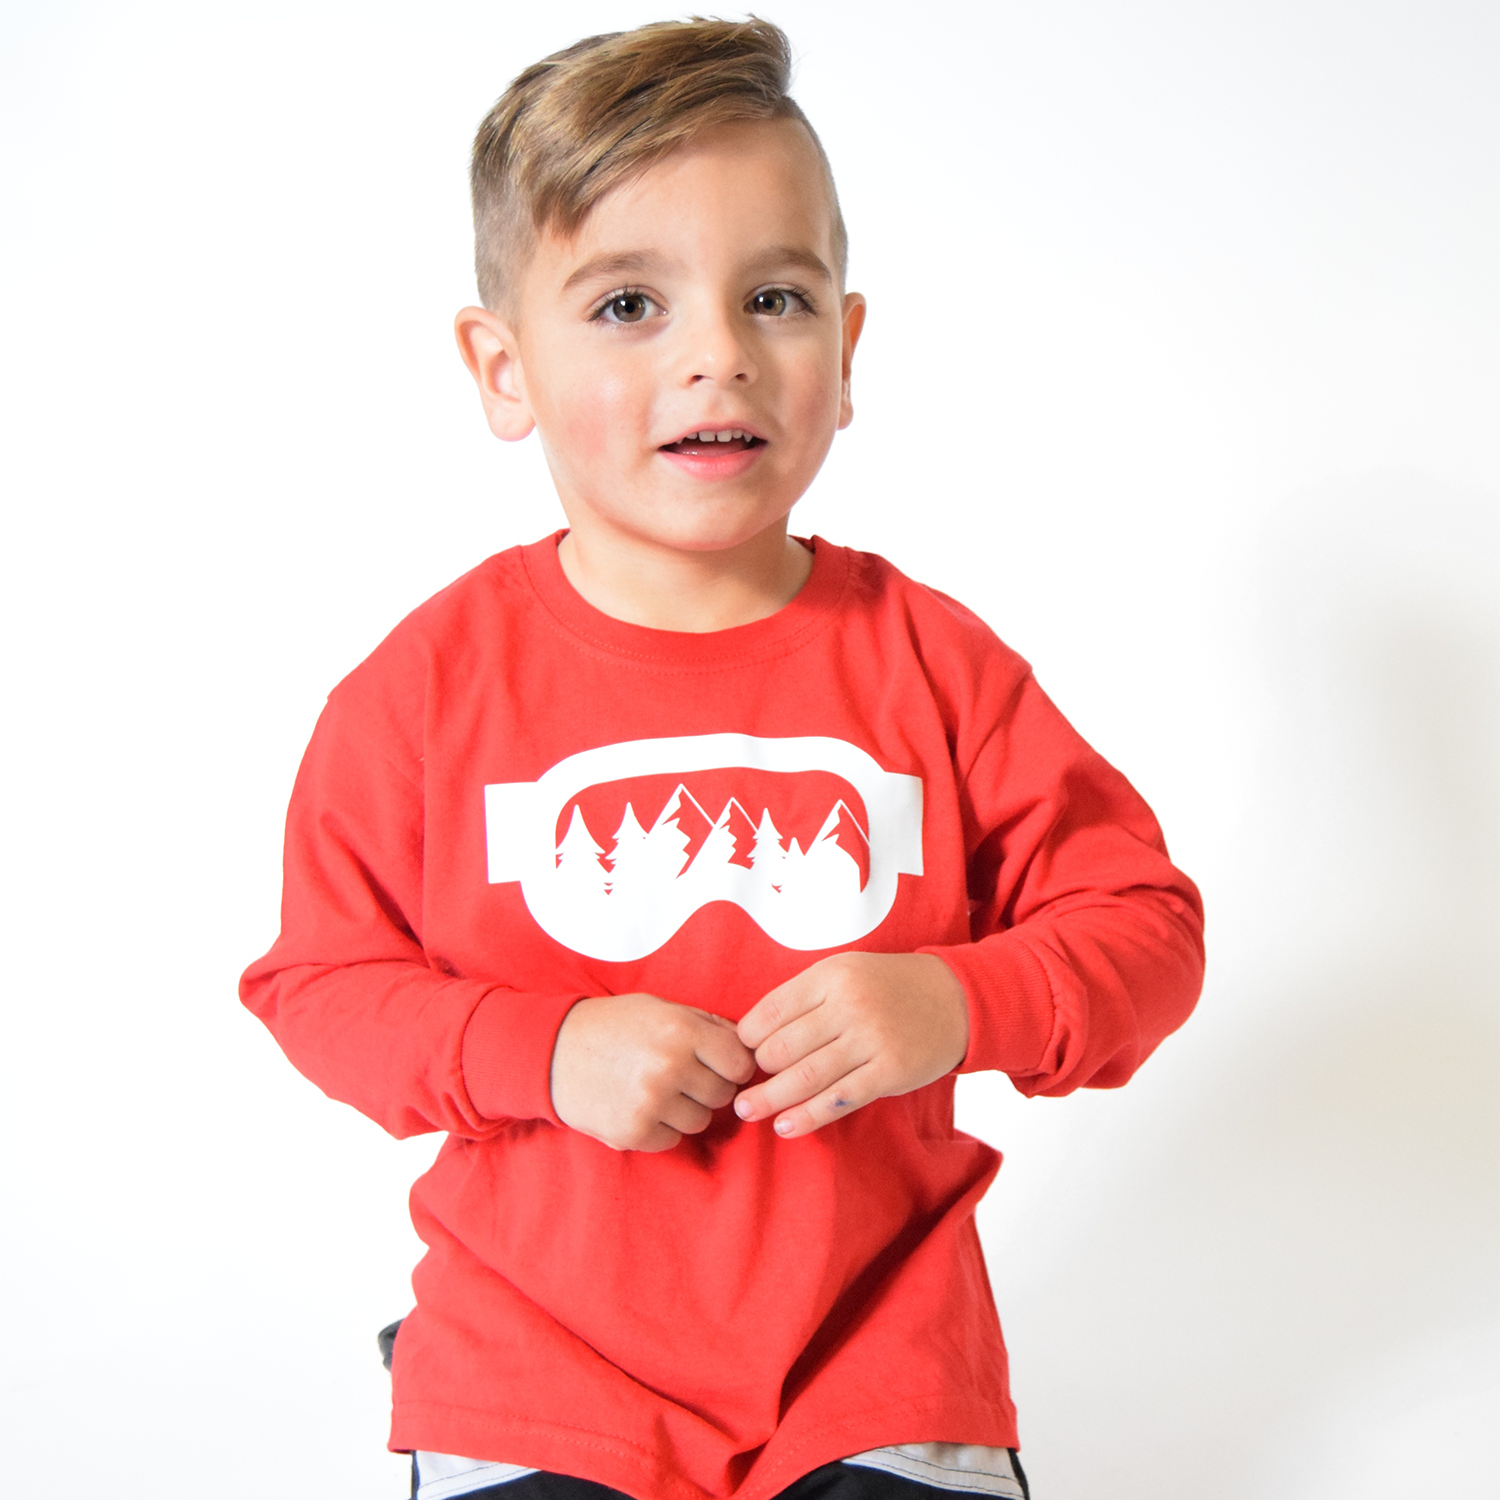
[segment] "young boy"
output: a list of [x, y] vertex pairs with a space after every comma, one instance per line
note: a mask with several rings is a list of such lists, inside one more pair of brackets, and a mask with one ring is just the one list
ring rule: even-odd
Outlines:
[[1140, 798], [1067, 725], [1016, 657], [972, 615], [873, 556], [788, 536], [788, 516], [851, 414], [849, 376], [865, 302], [843, 290], [846, 239], [826, 158], [789, 96], [787, 40], [770, 24], [690, 21], [586, 40], [521, 74], [480, 128], [473, 164], [481, 306], [458, 314], [457, 340], [499, 438], [540, 434], [569, 529], [490, 559], [417, 610], [330, 696], [299, 774], [289, 813], [282, 936], [246, 974], [241, 994], [307, 1076], [400, 1136], [441, 1129], [449, 1138], [410, 1200], [426, 1253], [395, 1349], [393, 1449], [413, 1452], [422, 1500], [479, 1493], [529, 1500], [622, 1492], [646, 1500], [916, 1497], [941, 1489], [1024, 1496], [1005, 1357], [973, 1218], [1000, 1157], [952, 1128], [954, 1072], [999, 1068], [1027, 1095], [1121, 1084], [1192, 1008], [1201, 978], [1201, 907]]

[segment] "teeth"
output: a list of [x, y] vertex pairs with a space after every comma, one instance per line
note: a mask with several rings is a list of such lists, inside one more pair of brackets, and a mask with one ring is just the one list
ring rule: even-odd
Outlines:
[[721, 430], [716, 433], [717, 442], [725, 443], [731, 441], [737, 434], [730, 430]]
[[749, 434], [740, 429], [713, 430], [705, 429], [688, 435], [680, 441], [695, 441], [703, 443], [726, 443], [738, 439], [747, 442], [753, 441]]

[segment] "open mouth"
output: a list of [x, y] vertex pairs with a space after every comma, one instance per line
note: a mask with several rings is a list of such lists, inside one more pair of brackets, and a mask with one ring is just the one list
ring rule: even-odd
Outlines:
[[765, 440], [743, 430], [733, 429], [703, 430], [688, 434], [677, 441], [663, 446], [663, 452], [693, 457], [717, 456], [743, 452], [764, 445]]

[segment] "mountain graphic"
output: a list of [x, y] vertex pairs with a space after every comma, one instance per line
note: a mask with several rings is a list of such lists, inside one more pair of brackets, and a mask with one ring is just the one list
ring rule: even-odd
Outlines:
[[864, 889], [869, 879], [870, 857], [868, 835], [845, 802], [839, 799], [819, 835], [819, 842], [828, 837], [856, 862], [860, 870], [860, 888]]
[[836, 800], [805, 850], [797, 838], [783, 839], [767, 808], [756, 821], [737, 797], [731, 796], [715, 819], [684, 784], [679, 782], [647, 830], [627, 802], [608, 853], [594, 840], [578, 803], [572, 804], [566, 832], [557, 850], [557, 865], [573, 879], [600, 885], [601, 892], [624, 894], [687, 876], [691, 870], [696, 877], [732, 865], [756, 873], [775, 890], [829, 878], [841, 881], [827, 861], [843, 866], [862, 891], [870, 879], [869, 837], [857, 815], [842, 798]]
[[735, 850], [728, 862], [753, 869], [751, 855], [756, 835], [756, 824], [737, 799], [732, 797], [721, 812], [715, 825], [725, 828], [734, 842]]
[[679, 783], [660, 812], [651, 829], [652, 834], [666, 827], [674, 828], [686, 839], [683, 845], [684, 869], [696, 857], [716, 824], [683, 784]]

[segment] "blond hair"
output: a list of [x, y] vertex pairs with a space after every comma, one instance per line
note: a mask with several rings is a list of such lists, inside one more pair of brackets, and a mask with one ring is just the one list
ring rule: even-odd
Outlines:
[[696, 18], [589, 37], [540, 61], [515, 78], [478, 128], [471, 163], [478, 288], [485, 306], [499, 307], [540, 234], [573, 234], [601, 198], [707, 128], [740, 122], [792, 119], [804, 126], [822, 164], [829, 196], [834, 257], [840, 280], [846, 270], [847, 237], [826, 155], [807, 118], [789, 94], [791, 55], [788, 39], [776, 25], [756, 18], [735, 22]]

